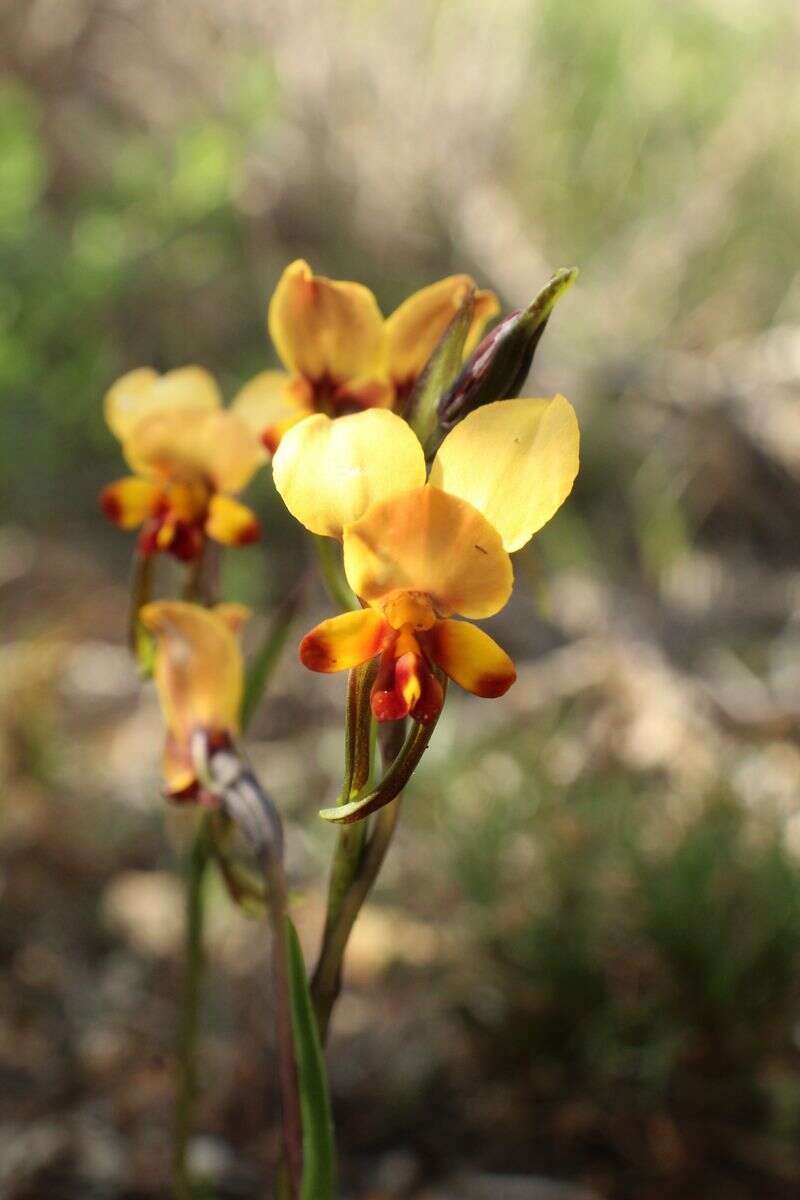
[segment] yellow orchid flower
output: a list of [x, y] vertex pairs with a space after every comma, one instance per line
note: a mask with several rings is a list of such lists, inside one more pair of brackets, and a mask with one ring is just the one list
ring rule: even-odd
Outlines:
[[155, 678], [160, 704], [167, 728], [163, 767], [166, 795], [175, 800], [199, 799], [203, 793], [193, 763], [191, 742], [196, 733], [204, 734], [210, 746], [218, 747], [239, 733], [239, 714], [244, 678], [243, 662], [237, 634], [249, 617], [249, 610], [237, 604], [221, 604], [210, 610], [186, 602], [160, 601], [144, 605], [139, 618], [156, 639]]
[[229, 409], [222, 409], [220, 392], [212, 377], [200, 367], [190, 366], [159, 375], [150, 368], [137, 369], [121, 377], [105, 395], [106, 422], [121, 442], [124, 456], [135, 474], [108, 485], [101, 494], [101, 505], [108, 518], [125, 530], [141, 526], [137, 549], [142, 557], [163, 550], [186, 562], [198, 557], [206, 536], [225, 544], [240, 545], [257, 540], [260, 530], [255, 513], [234, 498], [265, 460], [263, 450], [246, 422]]
[[[370, 408], [390, 408], [400, 412], [435, 346], [475, 282], [468, 275], [453, 275], [418, 291], [401, 304], [389, 318], [385, 320], [371, 291], [358, 283], [315, 276], [305, 260], [295, 260], [284, 271], [268, 306], [268, 330], [285, 371], [269, 370], [257, 375], [235, 398], [232, 407], [250, 425], [272, 453], [286, 431], [303, 418], [318, 412], [334, 417]], [[498, 301], [491, 291], [476, 291], [473, 319], [465, 347], [465, 357], [473, 350], [488, 319], [499, 311]]]
[[481, 629], [454, 616], [481, 619], [499, 612], [511, 596], [513, 577], [510, 553], [521, 548], [553, 516], [570, 492], [579, 467], [579, 429], [573, 408], [563, 396], [548, 399], [514, 399], [487, 404], [469, 415], [443, 440], [427, 481], [424, 453], [411, 428], [391, 411], [375, 410], [335, 420], [319, 413], [287, 432], [272, 461], [276, 486], [292, 514], [312, 532], [342, 538], [346, 579], [364, 607], [322, 622], [301, 641], [300, 659], [310, 669], [327, 673], [352, 668], [380, 655], [380, 663], [372, 695], [372, 711], [379, 721], [411, 715], [425, 724], [438, 716], [444, 698], [433, 665], [475, 696], [501, 696], [516, 679], [510, 657]]

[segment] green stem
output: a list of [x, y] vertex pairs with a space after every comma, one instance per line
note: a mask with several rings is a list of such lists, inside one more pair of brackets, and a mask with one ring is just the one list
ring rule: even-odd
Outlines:
[[350, 588], [345, 576], [341, 562], [340, 549], [334, 540], [325, 536], [313, 535], [313, 539], [323, 582], [331, 600], [342, 611], [357, 610], [360, 606], [358, 600]]
[[218, 582], [216, 578], [219, 567], [218, 547], [204, 538], [200, 551], [194, 560], [187, 564], [182, 591], [182, 599], [189, 602], [200, 603], [209, 606], [213, 605], [215, 597], [218, 593]]
[[186, 876], [185, 958], [180, 1003], [174, 1148], [174, 1182], [175, 1200], [191, 1200], [192, 1190], [188, 1160], [188, 1149], [193, 1123], [197, 1085], [197, 1056], [198, 1052], [200, 992], [204, 965], [203, 938], [205, 907], [205, 877], [209, 859], [208, 817], [203, 817], [188, 858]]
[[246, 730], [265, 691], [272, 674], [279, 662], [293, 621], [303, 600], [307, 587], [307, 577], [303, 576], [285, 600], [274, 612], [264, 641], [248, 666], [240, 711], [241, 729]]
[[419, 763], [430, 741], [439, 717], [427, 724], [414, 723], [399, 753], [378, 783], [369, 790], [365, 789], [350, 802], [340, 803], [333, 807], [320, 810], [319, 815], [327, 821], [342, 825], [362, 821], [396, 799], [405, 787]]
[[129, 647], [140, 668], [149, 673], [146, 657], [143, 653], [142, 636], [144, 632], [139, 620], [140, 609], [151, 600], [153, 583], [154, 561], [152, 555], [140, 556], [137, 552], [134, 556], [131, 572], [129, 595], [128, 626], [128, 641]]
[[287, 886], [283, 864], [283, 830], [278, 812], [256, 777], [232, 744], [209, 755], [207, 745], [200, 745], [204, 761], [200, 776], [212, 793], [221, 799], [224, 812], [239, 828], [259, 863], [264, 877], [266, 907], [272, 928], [272, 971], [274, 988], [278, 1077], [281, 1091], [284, 1143], [281, 1187], [292, 1200], [299, 1200], [303, 1172], [302, 1125], [300, 1094], [291, 1011]]
[[[331, 866], [325, 924], [319, 958], [310, 986], [313, 1005], [322, 1042], [332, 1007], [339, 989], [341, 958], [336, 959], [333, 947], [338, 943], [336, 929], [341, 907], [358, 874], [367, 831], [364, 823], [354, 826], [343, 826], [340, 830]], [[340, 804], [349, 802], [365, 785], [370, 776], [372, 748], [370, 694], [376, 671], [375, 662], [369, 662], [352, 670], [349, 675], [346, 708], [344, 778], [339, 799]]]
[[265, 855], [262, 860], [266, 884], [267, 903], [272, 927], [272, 963], [275, 1003], [275, 1017], [278, 1069], [282, 1101], [284, 1142], [282, 1160], [286, 1165], [287, 1195], [292, 1198], [299, 1196], [303, 1173], [302, 1140], [303, 1135], [299, 1084], [292, 1022], [289, 974], [289, 939], [287, 893], [283, 864], [273, 855]]
[[[321, 950], [311, 983], [311, 993], [321, 1042], [325, 1045], [333, 1009], [341, 989], [342, 966], [349, 938], [358, 915], [377, 877], [388, 851], [399, 816], [400, 802], [400, 797], [378, 813], [370, 836], [355, 863], [351, 855], [348, 835], [354, 827], [342, 826], [334, 860], [328, 911]], [[334, 900], [333, 885], [338, 863], [343, 871], [349, 871], [348, 885]]]

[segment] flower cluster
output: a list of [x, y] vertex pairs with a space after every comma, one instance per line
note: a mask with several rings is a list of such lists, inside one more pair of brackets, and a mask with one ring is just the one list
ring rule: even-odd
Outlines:
[[[340, 987], [347, 939], [387, 851], [399, 809], [395, 803], [422, 758], [444, 704], [448, 678], [479, 698], [501, 697], [517, 678], [512, 658], [476, 623], [505, 607], [514, 588], [511, 554], [523, 548], [566, 500], [579, 469], [579, 431], [575, 413], [567, 399], [518, 397], [554, 302], [575, 275], [560, 271], [527, 308], [508, 315], [483, 337], [485, 323], [499, 311], [496, 298], [465, 275], [451, 276], [413, 294], [385, 320], [372, 293], [359, 284], [314, 276], [303, 260], [285, 269], [269, 305], [268, 328], [284, 370], [262, 371], [225, 407], [213, 377], [196, 365], [160, 374], [150, 368], [133, 369], [114, 384], [105, 398], [105, 415], [132, 473], [104, 488], [100, 504], [108, 517], [125, 530], [139, 529], [132, 583], [131, 645], [144, 672], [153, 674], [166, 730], [163, 764], [164, 791], [171, 800], [212, 808], [199, 819], [188, 864], [185, 972], [175, 1162], [176, 1195], [192, 1191], [187, 1165], [203, 930], [203, 877], [212, 855], [234, 903], [267, 916], [272, 926], [272, 969], [286, 1195], [332, 1197], [335, 1185], [331, 1119], [321, 1049]], [[312, 534], [330, 593], [345, 610], [324, 620], [300, 640], [300, 661], [314, 672], [348, 671], [343, 784], [335, 806], [319, 810], [321, 818], [342, 825], [370, 820], [354, 838], [343, 832], [337, 840], [319, 957], [310, 981], [289, 912], [281, 815], [236, 743], [260, 695], [295, 608], [291, 598], [248, 672], [238, 638], [251, 613], [241, 605], [216, 602], [217, 556], [206, 553], [208, 540], [236, 547], [259, 538], [259, 520], [238, 496], [271, 458], [274, 484], [290, 513]], [[184, 598], [152, 600], [157, 554], [168, 554], [185, 564]], [[394, 723], [380, 742], [382, 770], [375, 770], [376, 722]]]
[[[360, 607], [325, 620], [301, 639], [300, 659], [307, 668], [327, 674], [377, 661], [369, 704], [375, 720], [434, 723], [442, 707], [445, 675], [476, 696], [499, 697], [515, 682], [515, 666], [507, 653], [473, 622], [499, 613], [512, 595], [513, 573], [511, 558], [553, 515], [569, 494], [578, 470], [579, 433], [575, 413], [566, 398], [534, 399], [516, 397], [558, 290], [568, 285], [574, 273], [560, 273], [541, 304], [510, 316], [481, 342], [484, 326], [498, 311], [497, 299], [464, 275], [451, 276], [417, 292], [384, 319], [372, 293], [360, 284], [315, 276], [303, 260], [285, 269], [269, 305], [268, 329], [284, 370], [266, 370], [251, 380], [225, 409], [213, 378], [197, 366], [159, 374], [148, 368], [131, 371], [112, 387], [105, 400], [106, 417], [134, 474], [109, 485], [101, 496], [105, 513], [125, 530], [140, 526], [138, 554], [165, 551], [184, 561], [198, 562], [207, 537], [235, 546], [258, 538], [258, 519], [236, 497], [271, 454], [275, 485], [292, 515], [314, 534], [341, 542], [343, 573]], [[247, 614], [231, 604], [205, 610], [196, 605], [167, 601], [146, 604], [139, 617], [156, 641], [156, 680], [168, 730], [165, 772], [168, 793], [175, 798], [197, 797], [200, 790], [192, 758], [191, 737], [200, 728], [211, 739], [236, 735], [244, 669], [236, 635]], [[459, 320], [463, 320], [454, 371], [438, 400], [439, 426], [434, 442], [423, 447], [413, 426], [413, 406], [432, 360]]]

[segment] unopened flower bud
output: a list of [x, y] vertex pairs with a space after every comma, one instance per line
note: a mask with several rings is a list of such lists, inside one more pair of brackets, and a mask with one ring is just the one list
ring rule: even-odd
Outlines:
[[535, 352], [556, 301], [573, 282], [578, 273], [576, 269], [563, 269], [557, 272], [527, 308], [510, 313], [485, 337], [467, 361], [458, 377], [441, 399], [438, 408], [438, 420], [442, 433], [449, 430], [473, 410], [491, 402], [518, 396], [529, 372]]

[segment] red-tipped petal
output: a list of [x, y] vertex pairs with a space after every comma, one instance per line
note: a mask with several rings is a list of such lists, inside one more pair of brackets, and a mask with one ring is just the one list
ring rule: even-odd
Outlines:
[[301, 661], [307, 668], [318, 672], [329, 673], [352, 668], [366, 662], [380, 652], [387, 630], [386, 623], [381, 615], [371, 608], [342, 614], [322, 622], [312, 630], [302, 639], [299, 652]]
[[439, 621], [425, 636], [428, 650], [434, 660], [451, 679], [476, 696], [494, 698], [503, 695], [515, 681], [516, 673], [513, 662], [505, 651], [485, 632], [469, 622], [448, 619]]
[[162, 488], [157, 484], [137, 476], [128, 476], [116, 481], [103, 489], [100, 495], [100, 505], [107, 518], [123, 529], [130, 530], [136, 528], [157, 510], [162, 496]]
[[241, 545], [252, 544], [260, 538], [260, 525], [255, 515], [248, 507], [229, 496], [217, 494], [211, 497], [205, 527], [207, 535], [222, 544], [231, 545]]

